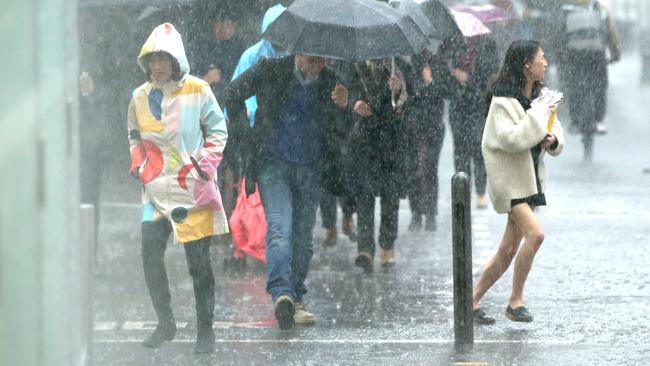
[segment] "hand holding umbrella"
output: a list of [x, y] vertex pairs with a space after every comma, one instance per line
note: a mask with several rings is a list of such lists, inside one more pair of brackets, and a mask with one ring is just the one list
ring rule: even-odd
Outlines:
[[401, 78], [393, 74], [388, 81], [390, 90], [391, 90], [392, 99], [392, 103], [393, 107], [398, 108], [399, 106], [399, 96], [402, 90], [402, 82]]
[[342, 85], [343, 84], [337, 83], [334, 89], [331, 94], [331, 98], [336, 105], [342, 108], [343, 108], [347, 106], [349, 94], [347, 88], [346, 88]]
[[353, 112], [363, 117], [368, 117], [373, 115], [372, 109], [371, 108], [366, 101], [358, 100], [355, 104], [353, 110]]

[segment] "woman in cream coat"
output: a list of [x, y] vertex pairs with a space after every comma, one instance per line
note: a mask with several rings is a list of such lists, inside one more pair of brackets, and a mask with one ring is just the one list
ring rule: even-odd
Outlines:
[[539, 95], [547, 66], [543, 51], [538, 43], [533, 41], [515, 41], [508, 49], [504, 63], [497, 79], [488, 91], [489, 109], [482, 141], [482, 151], [485, 160], [488, 180], [488, 192], [493, 206], [498, 213], [508, 213], [508, 221], [497, 252], [488, 262], [473, 291], [474, 321], [480, 324], [492, 324], [496, 321], [487, 315], [480, 307], [480, 300], [491, 286], [497, 281], [515, 258], [512, 293], [506, 311], [506, 316], [513, 321], [531, 322], [532, 316], [524, 305], [523, 288], [534, 258], [544, 239], [544, 231], [534, 212], [535, 208], [546, 204], [544, 193], [544, 169], [543, 158], [546, 153], [555, 156], [561, 152], [564, 142], [562, 127], [557, 118], [548, 132], [547, 125], [554, 105], [542, 98], [535, 100]]

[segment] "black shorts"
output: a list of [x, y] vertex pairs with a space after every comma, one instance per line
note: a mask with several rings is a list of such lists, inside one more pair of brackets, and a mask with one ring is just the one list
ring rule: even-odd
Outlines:
[[516, 199], [512, 199], [511, 202], [511, 208], [517, 205], [522, 203], [526, 203], [532, 206], [538, 207], [539, 206], [544, 206], [546, 205], [546, 201], [544, 193], [537, 193], [539, 194], [532, 195], [524, 198]]

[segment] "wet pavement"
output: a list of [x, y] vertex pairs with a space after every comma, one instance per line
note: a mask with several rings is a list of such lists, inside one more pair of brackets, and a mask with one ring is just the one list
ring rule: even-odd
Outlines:
[[[391, 271], [379, 271], [377, 261], [375, 274], [364, 274], [352, 264], [357, 246], [341, 234], [337, 247], [322, 248], [323, 229], [317, 226], [315, 250], [306, 302], [317, 317], [316, 325], [281, 333], [275, 324], [270, 297], [265, 292], [264, 267], [250, 258], [244, 271], [228, 271], [222, 263], [230, 250], [224, 245], [214, 245], [212, 255], [217, 282], [217, 307], [214, 315], [218, 350], [211, 356], [195, 356], [192, 352], [195, 333], [193, 292], [182, 247], [170, 244], [167, 255], [173, 306], [179, 330], [175, 340], [154, 351], [141, 347], [139, 342], [151, 332], [156, 322], [146, 290], [140, 260], [138, 187], [132, 184], [130, 191], [106, 192], [99, 243], [99, 274], [96, 279], [94, 349], [96, 365], [487, 365], [637, 365], [650, 364], [650, 317], [646, 308], [650, 302], [650, 193], [650, 175], [642, 171], [650, 166], [650, 127], [642, 104], [650, 99], [650, 87], [639, 87], [640, 60], [632, 55], [610, 68], [609, 133], [596, 139], [594, 163], [583, 163], [580, 136], [568, 134], [565, 152], [558, 158], [547, 157], [549, 206], [538, 211], [547, 236], [526, 285], [526, 301], [536, 320], [528, 324], [513, 323], [504, 317], [513, 271], [508, 271], [483, 299], [483, 308], [498, 321], [494, 326], [475, 327], [475, 346], [464, 350], [454, 348], [452, 280], [450, 182], [453, 171], [450, 133], [448, 128], [440, 168], [441, 193], [437, 232], [409, 234], [406, 229], [410, 218], [407, 201], [401, 201], [399, 237], [396, 244], [398, 263]], [[472, 211], [474, 279], [497, 246], [506, 220], [489, 209]]]

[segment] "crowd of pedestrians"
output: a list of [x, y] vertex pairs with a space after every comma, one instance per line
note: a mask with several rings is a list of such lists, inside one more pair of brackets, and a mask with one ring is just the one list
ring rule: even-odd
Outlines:
[[[449, 102], [448, 121], [453, 137], [454, 167], [473, 176], [477, 209], [488, 208], [488, 195], [496, 212], [509, 214], [506, 229], [497, 254], [489, 261], [474, 290], [475, 321], [487, 325], [494, 321], [480, 307], [480, 299], [515, 259], [515, 282], [506, 314], [514, 321], [533, 320], [523, 302], [523, 286], [534, 256], [543, 241], [543, 231], [533, 212], [536, 206], [545, 205], [542, 153], [559, 154], [564, 142], [561, 124], [557, 120], [548, 131], [544, 128], [554, 106], [531, 102], [540, 95], [547, 64], [539, 42], [517, 41], [508, 48], [502, 65], [500, 43], [490, 34], [468, 38], [466, 49], [446, 49], [444, 42], [439, 52], [359, 62], [333, 61], [321, 57], [288, 53], [264, 39], [249, 47], [239, 35], [237, 19], [223, 9], [210, 16], [210, 32], [190, 54], [197, 59], [187, 60], [181, 34], [168, 22], [155, 27], [136, 60], [148, 80], [133, 92], [129, 106], [128, 130], [131, 159], [130, 173], [143, 185], [142, 258], [146, 282], [159, 325], [143, 345], [154, 348], [175, 337], [175, 326], [164, 263], [165, 247], [170, 234], [184, 246], [195, 292], [197, 320], [196, 352], [210, 352], [213, 348], [214, 279], [209, 254], [211, 236], [229, 233], [228, 223], [241, 189], [248, 195], [259, 192], [267, 221], [266, 250], [267, 291], [271, 296], [280, 329], [316, 322], [316, 316], [307, 310], [305, 284], [314, 250], [314, 228], [319, 208], [325, 233], [322, 246], [338, 245], [337, 206], [342, 209], [341, 230], [357, 247], [357, 256], [349, 260], [366, 273], [373, 273], [377, 251], [380, 269], [390, 269], [398, 260], [398, 212], [400, 199], [408, 199], [411, 215], [407, 231], [436, 231], [438, 208], [438, 168], [445, 131], [445, 101]], [[578, 46], [562, 49], [564, 71], [578, 79], [568, 83], [572, 122], [581, 126], [586, 140], [604, 111], [607, 66], [603, 50], [580, 51]], [[599, 41], [610, 45], [611, 60], [620, 58], [609, 18], [603, 15], [607, 25], [589, 47]], [[589, 63], [606, 75], [581, 88], [586, 81], [577, 70]], [[287, 8], [279, 4], [268, 9], [262, 25], [262, 32]], [[82, 93], [93, 93], [92, 79], [82, 74]], [[576, 2], [591, 11], [601, 11], [596, 1]], [[379, 202], [379, 236], [375, 238], [375, 203]], [[595, 100], [587, 102], [575, 93], [587, 89]], [[589, 30], [570, 28], [572, 40]], [[235, 249], [232, 255], [240, 259], [246, 254]], [[591, 159], [591, 144], [584, 154]]]

